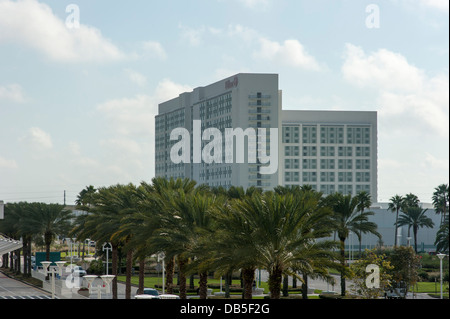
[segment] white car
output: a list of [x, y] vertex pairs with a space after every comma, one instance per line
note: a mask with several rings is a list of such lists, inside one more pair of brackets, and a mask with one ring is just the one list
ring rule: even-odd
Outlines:
[[152, 288], [144, 288], [144, 290], [142, 294], [139, 294], [135, 295], [135, 299], [180, 299], [180, 297], [176, 295], [168, 294], [160, 294], [156, 289]]
[[72, 275], [75, 277], [82, 277], [88, 273], [85, 272], [87, 271], [82, 268], [83, 267], [77, 266], [73, 266], [71, 272], [72, 270]]

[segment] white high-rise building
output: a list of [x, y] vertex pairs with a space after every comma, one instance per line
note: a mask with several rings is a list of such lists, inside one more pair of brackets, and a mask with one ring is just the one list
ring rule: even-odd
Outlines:
[[[377, 112], [341, 111], [290, 111], [282, 110], [282, 93], [278, 88], [278, 74], [245, 74], [241, 73], [204, 87], [200, 87], [159, 105], [159, 112], [155, 119], [155, 176], [172, 177], [187, 177], [195, 180], [200, 184], [228, 187], [232, 185], [245, 187], [256, 186], [268, 191], [278, 185], [300, 185], [309, 184], [315, 189], [326, 194], [338, 192], [355, 194], [362, 189], [371, 193], [373, 202], [377, 200]], [[246, 134], [243, 151], [237, 147], [238, 141], [237, 137], [230, 142], [226, 137], [227, 128], [232, 128], [235, 133], [240, 129]], [[182, 135], [174, 134], [172, 141], [170, 133], [176, 133], [178, 128], [183, 128], [188, 136], [183, 139]], [[185, 155], [183, 162], [174, 161], [173, 154], [180, 155]], [[215, 135], [203, 134], [209, 128], [217, 128]], [[275, 171], [268, 174], [265, 170], [276, 165]], [[276, 137], [269, 128], [277, 129]], [[208, 162], [218, 153], [222, 153], [215, 157], [213, 162]], [[182, 139], [189, 144], [181, 144]], [[178, 147], [184, 145], [183, 150]]]

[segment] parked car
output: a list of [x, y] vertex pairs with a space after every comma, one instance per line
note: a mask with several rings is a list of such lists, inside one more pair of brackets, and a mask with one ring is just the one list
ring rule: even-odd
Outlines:
[[71, 272], [72, 270], [72, 275], [75, 277], [82, 277], [87, 274], [85, 270], [80, 266], [73, 266]]
[[[159, 291], [153, 288], [144, 288], [144, 290], [142, 294], [137, 294], [135, 295], [135, 299], [180, 299], [180, 297], [176, 295], [168, 294], [160, 294]], [[139, 292], [138, 290], [137, 293]]]

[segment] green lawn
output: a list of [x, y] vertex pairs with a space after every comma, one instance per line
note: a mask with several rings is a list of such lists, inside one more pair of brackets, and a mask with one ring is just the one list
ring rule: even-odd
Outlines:
[[[418, 282], [413, 291], [417, 293], [435, 293], [440, 294], [440, 284], [432, 282]], [[162, 277], [144, 277], [144, 287], [148, 287], [153, 288], [157, 285], [162, 285]], [[448, 297], [449, 295], [448, 290], [449, 284], [444, 282], [443, 289], [443, 295]], [[131, 281], [132, 284], [138, 286], [139, 280], [137, 274], [136, 276], [132, 276]], [[220, 279], [208, 279], [208, 284], [220, 284]], [[264, 293], [268, 293], [268, 285], [266, 282], [262, 282], [260, 287], [265, 289]], [[118, 280], [125, 283], [125, 276], [118, 276]], [[241, 281], [237, 280], [233, 280], [233, 285], [239, 285]], [[194, 281], [195, 286], [198, 287], [198, 277]], [[224, 292], [225, 288], [224, 280], [222, 281], [223, 286], [222, 289]], [[213, 292], [217, 292], [221, 289], [213, 289]], [[186, 283], [189, 285], [189, 282]]]

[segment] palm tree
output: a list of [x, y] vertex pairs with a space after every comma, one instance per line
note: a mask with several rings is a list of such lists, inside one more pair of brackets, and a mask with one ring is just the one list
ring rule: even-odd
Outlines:
[[[124, 185], [117, 184], [112, 186], [99, 188], [96, 193], [92, 196], [92, 202], [88, 208], [88, 214], [78, 219], [75, 226], [70, 232], [80, 238], [89, 238], [93, 239], [98, 243], [110, 242], [112, 247], [112, 254], [111, 258], [112, 268], [112, 273], [115, 277], [112, 284], [113, 299], [117, 299], [117, 282], [119, 249], [124, 246], [128, 237], [117, 234], [122, 224], [122, 220], [129, 214], [134, 213], [135, 205], [135, 200], [134, 196], [135, 188], [132, 184]], [[126, 299], [131, 297], [131, 276], [130, 262], [132, 257], [131, 250], [127, 250], [127, 268], [126, 291]]]
[[[5, 215], [4, 219], [0, 220], [0, 236], [2, 233], [11, 238], [19, 239], [22, 237], [24, 256], [24, 260], [27, 260], [27, 251], [29, 250], [24, 247], [31, 247], [31, 239], [29, 235], [28, 237], [29, 232], [24, 231], [22, 222], [27, 208], [29, 204], [25, 202], [18, 203], [9, 203], [5, 205]], [[15, 258], [16, 262], [14, 267], [20, 274], [20, 258]], [[8, 263], [7, 258], [10, 257], [6, 254], [3, 261], [3, 265], [5, 268]], [[20, 252], [15, 251], [16, 256]], [[26, 266], [24, 273], [27, 273]], [[13, 260], [11, 257], [11, 261]]]
[[415, 194], [409, 193], [410, 194], [406, 194], [404, 198], [402, 207], [405, 212], [408, 209], [406, 208], [415, 207], [419, 207], [420, 200], [419, 199]]
[[447, 253], [448, 255], [449, 249], [449, 217], [450, 216], [446, 215], [445, 219], [441, 225], [436, 235], [436, 237], [434, 245], [436, 245], [436, 250], [443, 253]]
[[93, 197], [97, 191], [94, 186], [90, 185], [91, 186], [87, 186], [77, 195], [77, 199], [75, 201], [75, 205], [76, 203], [78, 209], [88, 210], [91, 205], [92, 205], [93, 201]]
[[237, 211], [241, 212], [242, 216], [250, 231], [247, 241], [251, 241], [250, 249], [254, 249], [256, 253], [255, 257], [256, 264], [266, 269], [269, 273], [269, 287], [272, 298], [276, 299], [280, 298], [282, 275], [301, 263], [309, 264], [303, 253], [317, 239], [330, 235], [329, 218], [330, 211], [325, 209], [317, 209], [313, 198], [309, 197], [306, 192], [297, 194], [281, 194], [273, 192], [266, 192], [260, 195], [256, 194], [236, 202]]
[[[357, 208], [358, 211], [362, 214], [365, 209], [370, 207], [372, 204], [371, 196], [368, 192], [364, 191], [360, 191], [356, 196], [358, 201]], [[361, 257], [361, 239], [362, 237], [361, 232], [360, 230], [359, 241], [359, 257]]]
[[72, 212], [69, 210], [65, 209], [65, 206], [58, 204], [32, 203], [27, 208], [23, 220], [21, 221], [24, 231], [39, 234], [43, 236], [46, 249], [46, 259], [50, 261], [50, 247], [56, 236], [66, 234], [69, 232], [71, 225], [71, 221], [73, 217]]
[[331, 207], [334, 213], [332, 217], [333, 221], [333, 226], [336, 232], [340, 242], [341, 280], [341, 295], [344, 296], [346, 287], [345, 283], [346, 273], [345, 250], [345, 241], [349, 235], [350, 231], [356, 234], [360, 238], [360, 233], [371, 233], [381, 238], [381, 236], [377, 231], [377, 225], [367, 219], [369, 216], [373, 215], [373, 212], [364, 212], [360, 213], [357, 209], [358, 203], [357, 197], [352, 197], [351, 194], [343, 195], [340, 193], [335, 193], [327, 196], [325, 203]]
[[404, 199], [403, 197], [399, 195], [394, 195], [396, 196], [391, 197], [389, 204], [388, 209], [389, 210], [396, 213], [395, 226], [394, 245], [395, 248], [397, 246], [397, 242], [398, 224], [398, 220], [399, 212], [402, 208], [403, 207]]
[[434, 207], [437, 214], [441, 214], [441, 226], [446, 219], [446, 215], [448, 211], [449, 203], [449, 185], [447, 184], [442, 184], [437, 187], [436, 187], [432, 197], [432, 202]]
[[425, 215], [428, 209], [423, 209], [420, 207], [408, 207], [399, 218], [399, 226], [408, 225], [408, 233], [412, 226], [414, 238], [415, 251], [417, 254], [417, 233], [419, 228], [425, 227], [432, 228], [434, 225], [433, 221]]

